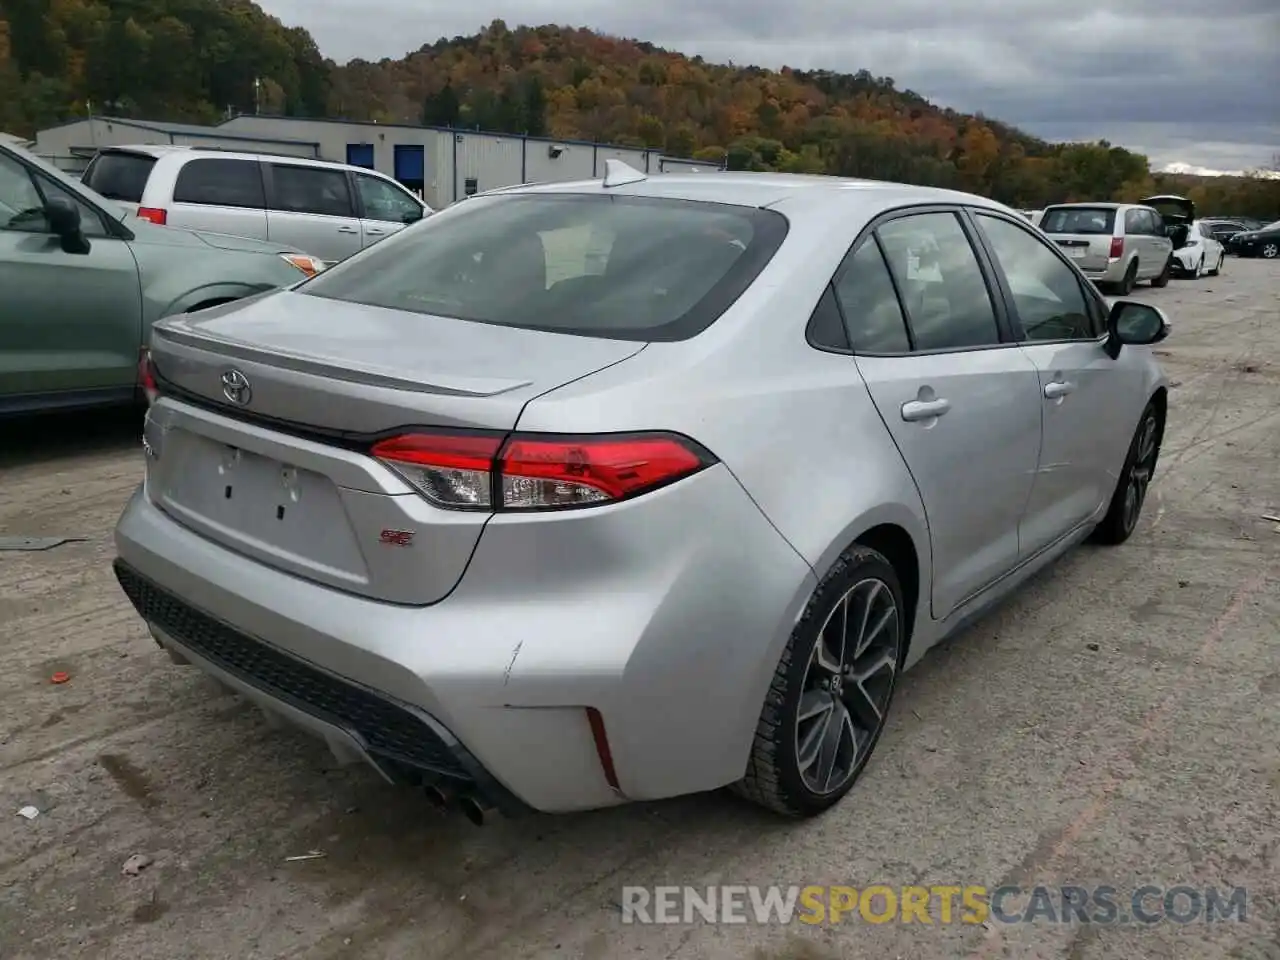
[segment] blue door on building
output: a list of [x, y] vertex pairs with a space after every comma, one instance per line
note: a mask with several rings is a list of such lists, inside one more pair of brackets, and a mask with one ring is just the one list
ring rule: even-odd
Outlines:
[[346, 153], [348, 165], [363, 167], [369, 169], [374, 169], [374, 144], [358, 144], [348, 143]]
[[417, 144], [396, 144], [394, 148], [394, 175], [397, 180], [413, 189], [421, 189], [425, 181], [425, 149], [423, 145]]

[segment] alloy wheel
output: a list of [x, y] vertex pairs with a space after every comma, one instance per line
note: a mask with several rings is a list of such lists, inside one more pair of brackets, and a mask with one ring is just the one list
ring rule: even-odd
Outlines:
[[1137, 523], [1153, 473], [1158, 452], [1159, 429], [1155, 412], [1149, 412], [1143, 420], [1136, 445], [1136, 454], [1127, 476], [1123, 513], [1123, 520], [1126, 530], [1131, 531]]
[[902, 623], [893, 591], [881, 579], [869, 578], [856, 582], [835, 605], [820, 629], [805, 674], [797, 709], [796, 756], [804, 785], [816, 795], [831, 795], [846, 785], [857, 773], [882, 728], [896, 678], [901, 650]]
[[1264, 258], [1276, 258], [1280, 253], [1280, 245], [1273, 242], [1271, 242], [1264, 245], [1261, 250], [1261, 253]]

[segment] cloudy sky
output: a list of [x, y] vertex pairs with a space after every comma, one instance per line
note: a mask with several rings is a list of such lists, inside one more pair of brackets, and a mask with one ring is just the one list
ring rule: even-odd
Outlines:
[[1052, 140], [1101, 138], [1149, 154], [1155, 167], [1177, 162], [1224, 171], [1268, 166], [1280, 151], [1280, 0], [894, 0], [888, 3], [844, 3], [839, 0], [650, 0], [646, 3], [584, 0], [258, 0], [270, 13], [311, 30], [325, 55], [336, 59], [398, 57], [440, 37], [473, 33], [495, 17], [510, 25], [554, 23], [585, 26], [715, 60], [772, 67], [825, 68], [887, 75], [941, 105], [998, 118]]

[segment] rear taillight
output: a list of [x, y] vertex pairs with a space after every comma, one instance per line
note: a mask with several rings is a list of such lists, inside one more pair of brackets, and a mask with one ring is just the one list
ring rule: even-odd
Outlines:
[[148, 405], [153, 404], [157, 398], [159, 394], [154, 365], [148, 348], [142, 348], [138, 366], [138, 381], [146, 396]]
[[656, 433], [575, 437], [531, 434], [500, 435], [440, 432], [406, 434], [375, 443], [370, 453], [398, 473], [429, 501], [441, 507], [466, 510], [539, 510], [581, 507], [611, 503], [646, 493], [697, 472], [716, 461], [712, 455], [688, 439], [674, 434]]
[[167, 211], [162, 208], [139, 207], [137, 211], [137, 216], [142, 219], [147, 220], [157, 225], [166, 225], [167, 221]]
[[1109, 258], [1113, 259], [1117, 259], [1121, 257], [1123, 253], [1123, 238], [1117, 237], [1112, 237], [1110, 245]]

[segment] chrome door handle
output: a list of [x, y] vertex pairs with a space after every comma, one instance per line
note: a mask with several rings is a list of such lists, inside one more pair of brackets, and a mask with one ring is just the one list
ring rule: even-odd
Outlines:
[[354, 234], [360, 231], [356, 228], [347, 226], [343, 226], [338, 228], [337, 232], [347, 234]]
[[901, 408], [901, 416], [904, 421], [911, 422], [933, 419], [944, 415], [950, 410], [950, 404], [948, 400], [941, 398], [929, 401], [912, 401], [904, 403]]
[[1049, 399], [1060, 399], [1071, 393], [1076, 389], [1075, 384], [1067, 381], [1053, 381], [1046, 384], [1043, 389], [1044, 396]]

